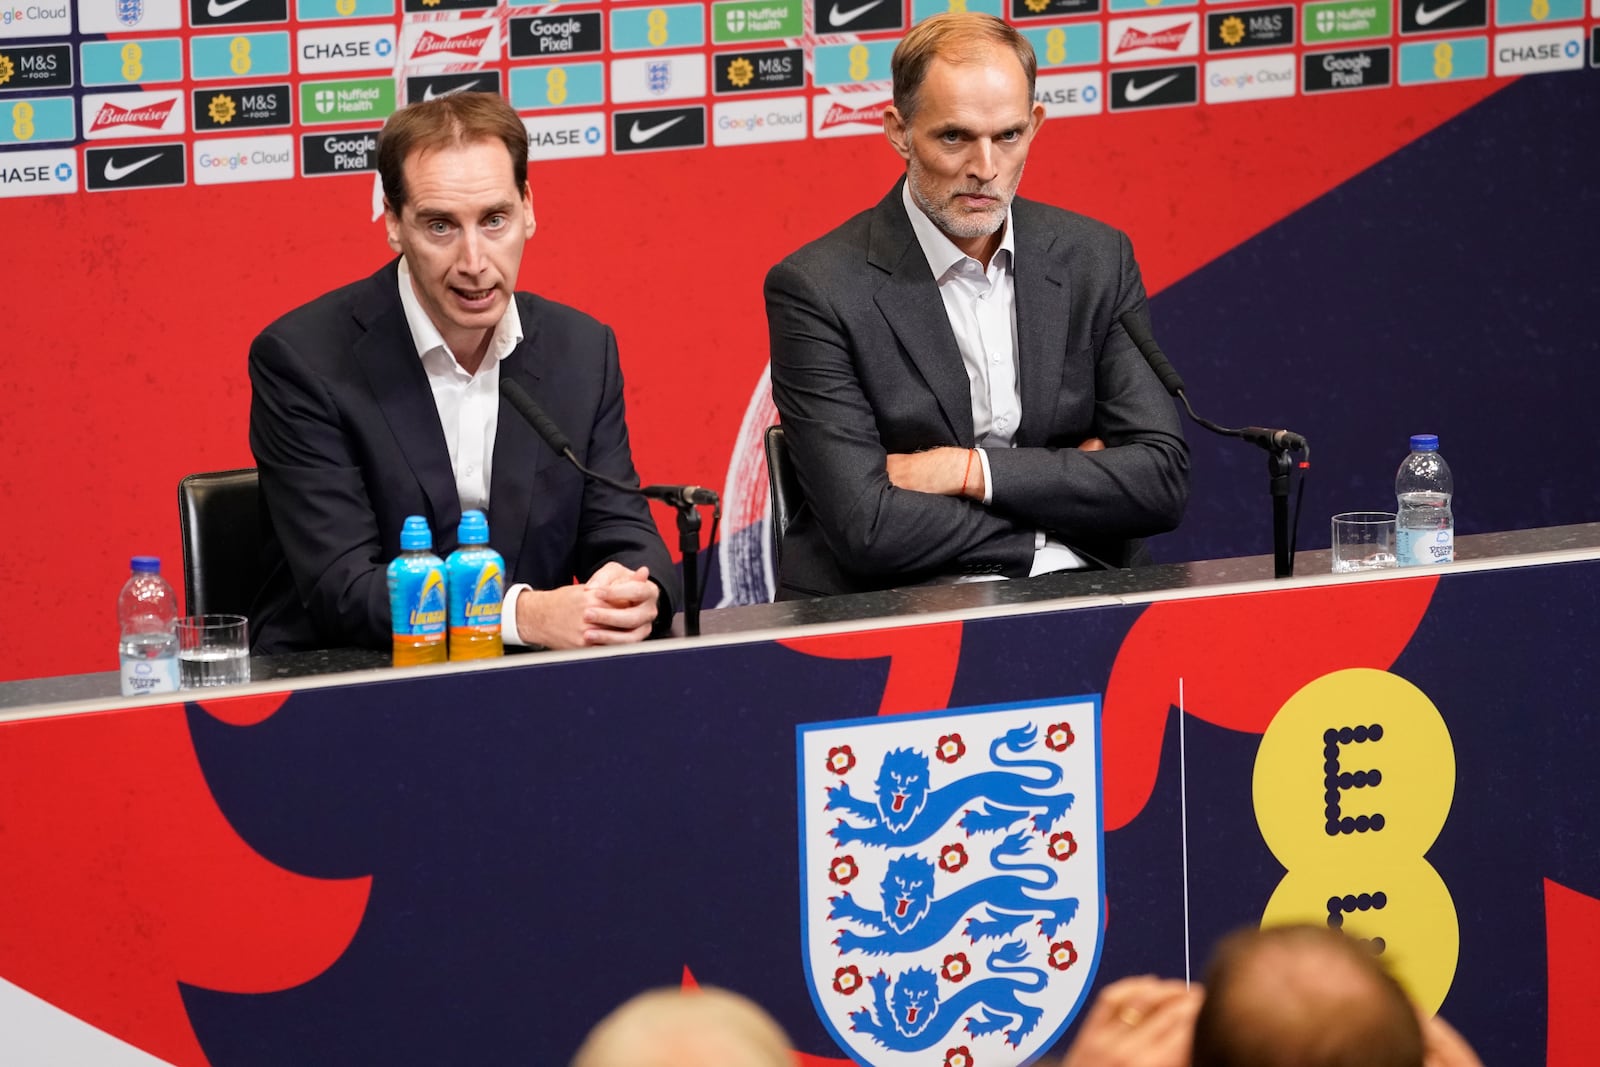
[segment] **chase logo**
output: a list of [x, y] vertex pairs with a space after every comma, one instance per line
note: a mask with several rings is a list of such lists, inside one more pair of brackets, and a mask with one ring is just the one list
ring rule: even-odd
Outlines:
[[1532, 25], [1581, 20], [1585, 14], [1583, 0], [1495, 0], [1495, 25], [1500, 26]]
[[1504, 33], [1496, 36], [1494, 42], [1494, 72], [1496, 76], [1508, 76], [1553, 71], [1581, 69], [1584, 65], [1584, 33], [1582, 27], [1574, 26], [1556, 29]]
[[1100, 28], [1098, 22], [1081, 22], [1050, 26], [1025, 26], [1019, 30], [1033, 46], [1040, 69], [1047, 69], [1098, 64], [1101, 60]]
[[117, 85], [130, 86], [159, 84], [179, 81], [183, 78], [182, 40], [177, 37], [84, 43], [81, 47], [82, 79], [85, 86]]
[[125, 34], [131, 31], [143, 32], [157, 30], [180, 29], [183, 24], [181, 0], [78, 0], [78, 15], [80, 34]]
[[706, 110], [703, 105], [642, 111], [620, 111], [612, 113], [613, 149], [616, 153], [650, 151], [702, 147], [706, 144]]
[[396, 35], [394, 26], [389, 23], [347, 27], [331, 27], [299, 30], [296, 39], [297, 64], [300, 72], [314, 74], [369, 70], [391, 70], [395, 64]]
[[660, 6], [643, 6], [612, 10], [610, 16], [611, 49], [615, 52], [697, 47], [705, 43], [705, 6], [697, 3]]
[[797, 727], [803, 957], [812, 998], [826, 1028], [855, 1062], [873, 1067], [1028, 1063], [1057, 1040], [1084, 1003], [1100, 959], [1103, 894], [1097, 699], [807, 724]]
[[484, 92], [497, 95], [500, 91], [500, 73], [495, 69], [469, 72], [415, 76], [406, 78], [406, 104], [412, 104], [466, 92]]
[[288, 11], [287, 0], [189, 0], [190, 25], [198, 29], [212, 26], [257, 23], [282, 23], [288, 21]]
[[75, 140], [77, 131], [74, 99], [69, 96], [23, 99], [8, 99], [0, 102], [0, 145], [27, 145]]
[[531, 162], [546, 159], [603, 156], [606, 150], [605, 131], [606, 116], [602, 111], [527, 118], [523, 119], [529, 138]]
[[280, 76], [290, 74], [290, 35], [284, 31], [194, 37], [190, 39], [190, 62], [192, 77], [197, 80], [236, 79], [247, 77]]
[[701, 97], [706, 93], [706, 59], [702, 53], [684, 55], [613, 60], [610, 68], [611, 96], [613, 103], [628, 103]]
[[0, 47], [0, 93], [68, 88], [74, 84], [71, 46], [64, 44], [13, 47]]
[[813, 79], [816, 86], [850, 85], [878, 82], [888, 82], [891, 78], [890, 62], [897, 43], [894, 39], [849, 44], [817, 45], [813, 52]]
[[1399, 80], [1401, 85], [1407, 85], [1456, 80], [1468, 80], [1486, 77], [1488, 69], [1488, 38], [1477, 36], [1408, 43], [1400, 45]]
[[1488, 0], [1399, 0], [1401, 16], [1401, 34], [1435, 33], [1486, 26], [1488, 17]]
[[8, 152], [0, 156], [0, 198], [68, 194], [78, 192], [75, 151], [68, 149]]
[[604, 64], [598, 61], [582, 63], [556, 64], [514, 68], [510, 72], [511, 102], [516, 110], [534, 110], [597, 105], [604, 102]]
[[1231, 52], [1278, 47], [1288, 47], [1294, 45], [1296, 14], [1294, 6], [1234, 10], [1208, 14], [1206, 18], [1207, 52]]
[[1013, 20], [1022, 20], [1066, 17], [1099, 13], [1101, 0], [1011, 0], [1010, 11]]
[[296, 18], [303, 22], [344, 20], [393, 17], [395, 10], [395, 0], [295, 0]]
[[1036, 80], [1035, 101], [1044, 106], [1048, 117], [1070, 117], [1100, 114], [1103, 109], [1103, 98], [1100, 75], [1096, 72], [1040, 75]]
[[509, 22], [509, 51], [512, 58], [563, 58], [574, 55], [602, 52], [602, 21], [600, 11], [583, 11], [560, 15], [511, 18]]
[[183, 186], [186, 180], [185, 146], [181, 143], [165, 144], [143, 144], [135, 146], [93, 147], [85, 149], [84, 170], [86, 187], [92, 192], [118, 190], [132, 187], [145, 188]]

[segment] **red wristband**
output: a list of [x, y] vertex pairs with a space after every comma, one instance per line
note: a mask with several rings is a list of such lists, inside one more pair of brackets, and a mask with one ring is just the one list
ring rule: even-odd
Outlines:
[[961, 486], [960, 494], [965, 497], [972, 467], [976, 454], [976, 449], [968, 449], [968, 457]]

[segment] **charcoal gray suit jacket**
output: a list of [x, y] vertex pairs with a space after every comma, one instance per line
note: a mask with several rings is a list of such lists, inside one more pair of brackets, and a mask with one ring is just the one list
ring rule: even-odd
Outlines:
[[[987, 449], [992, 475], [992, 504], [894, 488], [886, 475], [886, 454], [975, 444], [968, 378], [938, 288], [910, 224], [898, 183], [879, 204], [790, 256], [770, 271], [765, 282], [773, 395], [805, 501], [784, 538], [779, 599], [877, 589], [965, 573], [1029, 574], [1039, 529], [1118, 567], [1141, 561], [1142, 537], [1174, 528], [1182, 516], [1188, 493], [1188, 457], [1174, 405], [1117, 319], [1127, 311], [1145, 315], [1146, 293], [1126, 234], [1085, 217], [1020, 198], [1013, 202], [1015, 306], [1022, 417], [1012, 448]], [[1074, 447], [1092, 437], [1105, 441], [1105, 451], [1083, 453]]]

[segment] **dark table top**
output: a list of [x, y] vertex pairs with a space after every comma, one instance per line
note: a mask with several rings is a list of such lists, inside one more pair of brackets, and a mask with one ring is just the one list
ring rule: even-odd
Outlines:
[[[684, 637], [682, 616], [675, 621], [674, 636], [636, 646], [563, 652], [509, 650], [506, 659], [405, 670], [435, 672], [468, 670], [575, 657], [661, 651], [694, 642], [768, 639], [814, 632], [847, 631], [878, 619], [912, 622], [933, 617], [960, 618], [1222, 594], [1288, 586], [1391, 579], [1420, 573], [1406, 569], [1332, 576], [1328, 549], [1297, 554], [1294, 578], [1273, 580], [1271, 556], [1162, 564], [1124, 570], [1057, 573], [1024, 580], [931, 585], [819, 599], [714, 609], [702, 612], [700, 637]], [[1456, 570], [1538, 565], [1600, 555], [1600, 523], [1457, 537]], [[252, 689], [369, 681], [392, 670], [387, 652], [349, 648], [251, 658]], [[80, 711], [133, 701], [120, 697], [118, 671], [0, 682], [0, 719]], [[239, 694], [243, 686], [208, 691], [217, 696]]]

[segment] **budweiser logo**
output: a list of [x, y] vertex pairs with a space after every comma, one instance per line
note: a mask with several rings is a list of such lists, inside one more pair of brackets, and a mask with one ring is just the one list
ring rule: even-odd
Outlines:
[[849, 108], [836, 103], [831, 103], [828, 111], [822, 120], [821, 129], [827, 129], [849, 123], [861, 123], [882, 124], [883, 116], [891, 101], [885, 100], [862, 108]]
[[478, 30], [451, 37], [447, 37], [432, 31], [425, 31], [418, 40], [412, 53], [412, 59], [442, 53], [455, 53], [474, 57], [483, 48], [493, 29], [492, 25]]
[[132, 109], [123, 108], [109, 102], [103, 103], [101, 109], [96, 113], [89, 132], [124, 126], [138, 126], [159, 130], [164, 126], [176, 102], [176, 97], [162, 102]]
[[1127, 29], [1117, 45], [1118, 53], [1140, 48], [1150, 48], [1173, 51], [1181, 47], [1187, 35], [1189, 27], [1187, 23], [1179, 23], [1172, 26], [1147, 33], [1134, 28]]

